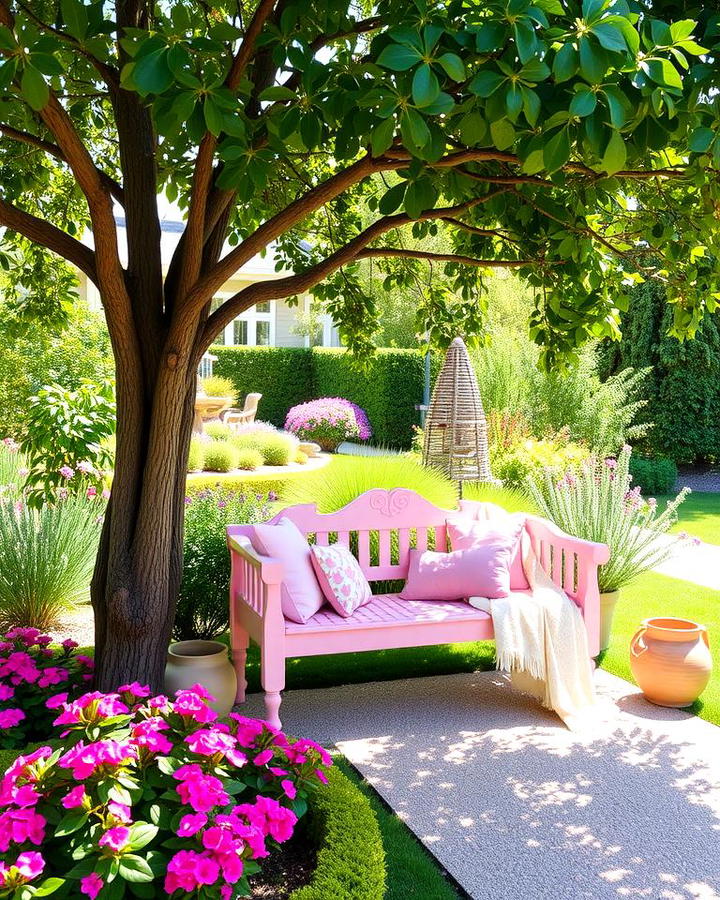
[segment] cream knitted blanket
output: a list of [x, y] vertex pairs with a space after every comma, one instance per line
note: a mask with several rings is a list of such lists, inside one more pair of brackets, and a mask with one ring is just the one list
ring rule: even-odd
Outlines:
[[510, 673], [514, 687], [535, 697], [546, 707], [555, 711], [571, 730], [577, 730], [590, 724], [596, 701], [586, 632], [581, 612], [572, 600], [552, 582], [539, 563], [528, 538], [523, 535], [523, 564], [531, 593], [513, 593], [506, 598], [489, 600], [481, 597], [470, 598], [470, 604], [491, 614], [495, 633], [497, 666]]

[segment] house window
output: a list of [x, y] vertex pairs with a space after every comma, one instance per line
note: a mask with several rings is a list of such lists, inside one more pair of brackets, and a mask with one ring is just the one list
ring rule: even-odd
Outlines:
[[[215, 341], [219, 344], [246, 346], [273, 346], [275, 339], [275, 301], [265, 301], [248, 310], [226, 326], [223, 334]], [[221, 295], [213, 300], [213, 307], [223, 302], [230, 294], [225, 296]]]
[[270, 346], [270, 321], [257, 321], [255, 325], [256, 331], [256, 346]]

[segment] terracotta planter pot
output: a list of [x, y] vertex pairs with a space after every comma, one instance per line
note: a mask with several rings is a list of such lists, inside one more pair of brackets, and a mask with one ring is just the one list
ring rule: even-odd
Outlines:
[[644, 620], [640, 628], [631, 641], [631, 668], [634, 678], [648, 700], [657, 705], [676, 708], [690, 706], [699, 696], [707, 685], [712, 671], [712, 661], [707, 630], [704, 626], [691, 621], [677, 618], [652, 618]]
[[620, 595], [620, 590], [602, 593], [600, 595], [600, 653], [608, 648], [610, 641], [613, 617], [616, 605]]
[[199, 684], [207, 690], [216, 700], [209, 705], [221, 716], [228, 715], [235, 701], [237, 683], [235, 671], [229, 660], [227, 647], [218, 641], [190, 640], [171, 644], [168, 651], [168, 659], [165, 672], [165, 689], [168, 694]]

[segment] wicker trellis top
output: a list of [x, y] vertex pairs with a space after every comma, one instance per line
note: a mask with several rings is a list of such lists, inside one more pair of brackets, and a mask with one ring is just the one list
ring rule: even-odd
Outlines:
[[487, 433], [487, 425], [476, 377], [463, 340], [458, 337], [452, 341], [434, 388], [425, 424], [423, 456], [423, 464], [441, 469], [454, 481], [493, 481], [489, 464]]

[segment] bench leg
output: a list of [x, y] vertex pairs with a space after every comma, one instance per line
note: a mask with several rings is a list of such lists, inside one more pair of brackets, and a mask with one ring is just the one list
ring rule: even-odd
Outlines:
[[261, 679], [265, 697], [266, 719], [270, 725], [277, 729], [281, 729], [281, 721], [279, 715], [279, 711], [281, 703], [281, 693], [285, 685], [285, 661], [284, 657], [262, 646], [261, 653]]
[[247, 650], [249, 643], [249, 636], [247, 631], [236, 622], [232, 620], [231, 625], [231, 637], [232, 659], [237, 678], [237, 685], [235, 703], [244, 703], [247, 684], [245, 673]]

